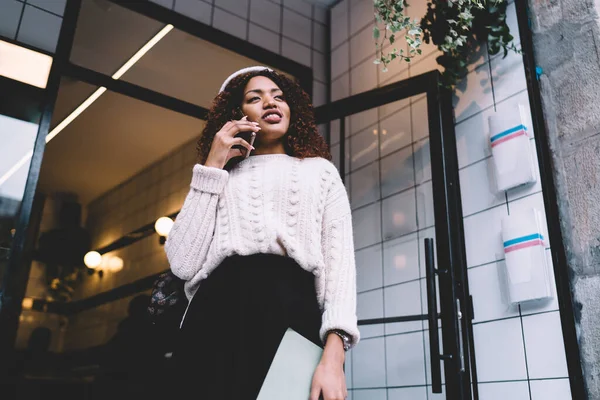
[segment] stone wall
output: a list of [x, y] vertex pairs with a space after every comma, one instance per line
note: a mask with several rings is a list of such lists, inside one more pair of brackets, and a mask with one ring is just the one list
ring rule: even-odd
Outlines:
[[600, 193], [600, 161], [598, 155], [600, 145], [600, 0], [529, 0], [536, 62], [543, 71], [540, 81], [543, 107], [549, 138], [550, 148], [554, 164], [554, 178], [557, 189], [561, 223], [568, 263], [572, 277], [571, 286], [575, 302], [577, 327], [585, 381], [590, 399], [600, 399], [600, 330], [600, 304], [597, 299], [600, 292], [600, 205], [597, 198]]

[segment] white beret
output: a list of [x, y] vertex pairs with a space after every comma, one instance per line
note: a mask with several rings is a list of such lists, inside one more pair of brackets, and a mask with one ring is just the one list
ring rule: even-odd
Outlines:
[[219, 93], [223, 92], [232, 79], [239, 75], [255, 71], [262, 71], [267, 70], [271, 72], [273, 71], [273, 70], [267, 67], [261, 66], [251, 66], [253, 67], [249, 67], [241, 69], [235, 72], [228, 77], [223, 83], [219, 91]]

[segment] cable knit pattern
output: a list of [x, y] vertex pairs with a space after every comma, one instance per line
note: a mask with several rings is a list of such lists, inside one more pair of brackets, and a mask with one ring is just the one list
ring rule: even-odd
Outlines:
[[199, 165], [194, 166], [190, 191], [167, 239], [165, 249], [173, 273], [186, 281], [185, 288], [187, 297], [191, 300], [201, 283], [225, 258], [235, 254], [248, 255], [259, 253], [277, 254], [291, 257], [304, 269], [314, 274], [317, 297], [323, 313], [321, 339], [332, 329], [342, 329], [352, 336], [354, 346], [360, 339], [356, 315], [356, 281], [351, 212], [347, 194], [338, 172], [331, 162], [321, 158], [307, 158], [302, 160], [282, 154], [252, 156], [241, 162], [231, 172]]

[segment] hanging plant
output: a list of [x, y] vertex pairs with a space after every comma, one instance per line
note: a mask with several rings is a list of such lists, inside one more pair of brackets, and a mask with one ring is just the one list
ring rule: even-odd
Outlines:
[[[507, 1], [503, 0], [435, 0], [429, 0], [426, 15], [420, 20], [412, 20], [404, 14], [408, 4], [406, 0], [374, 0], [375, 15], [377, 23], [372, 34], [376, 41], [376, 64], [382, 64], [386, 73], [388, 64], [397, 59], [401, 62], [409, 62], [421, 53], [421, 43], [433, 43], [443, 53], [436, 60], [444, 69], [441, 84], [451, 89], [467, 72], [467, 67], [480, 44], [487, 41], [489, 54], [494, 55], [503, 50], [505, 58], [510, 50], [520, 52], [512, 42], [513, 38], [506, 22]], [[399, 41], [400, 35], [408, 45], [406, 50], [392, 46], [389, 51], [383, 51], [386, 47]]]

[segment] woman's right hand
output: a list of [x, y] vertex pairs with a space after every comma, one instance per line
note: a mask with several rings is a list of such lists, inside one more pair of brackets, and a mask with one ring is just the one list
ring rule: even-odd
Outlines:
[[246, 116], [240, 120], [227, 122], [215, 136], [211, 145], [211, 148], [206, 161], [205, 166], [223, 169], [229, 160], [235, 157], [244, 156], [243, 152], [239, 149], [231, 147], [237, 145], [242, 145], [248, 152], [254, 149], [247, 141], [239, 137], [234, 136], [241, 132], [248, 131], [258, 132], [261, 129], [256, 122], [252, 122], [248, 121]]

